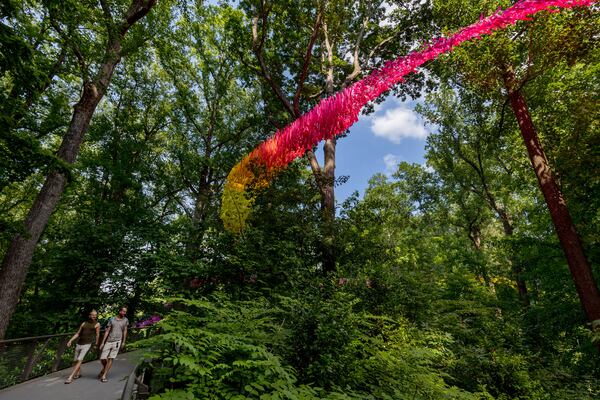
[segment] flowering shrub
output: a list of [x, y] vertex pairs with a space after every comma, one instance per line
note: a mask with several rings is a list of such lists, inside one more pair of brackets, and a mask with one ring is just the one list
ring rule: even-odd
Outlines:
[[153, 325], [160, 321], [162, 319], [161, 317], [157, 315], [153, 315], [153, 316], [144, 320], [140, 321], [136, 323], [135, 328], [145, 328]]

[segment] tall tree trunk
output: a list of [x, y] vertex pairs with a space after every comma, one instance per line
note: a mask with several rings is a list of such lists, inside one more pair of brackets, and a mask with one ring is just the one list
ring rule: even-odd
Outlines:
[[[323, 252], [323, 273], [336, 272], [335, 236], [335, 169], [336, 147], [336, 137], [326, 140], [323, 146], [324, 154], [324, 167], [321, 176], [320, 190], [321, 192], [321, 208], [323, 215], [323, 231], [324, 235]], [[328, 24], [324, 21], [322, 24], [327, 61], [326, 80], [326, 95], [331, 96], [334, 92], [334, 77], [333, 46], [329, 39]]]
[[[295, 94], [292, 101], [288, 100], [281, 87], [273, 78], [268, 68], [263, 55], [263, 49], [265, 42], [268, 19], [269, 9], [262, 6], [259, 11], [259, 15], [252, 18], [252, 36], [253, 50], [259, 62], [262, 76], [269, 85], [275, 95], [292, 118], [298, 119], [301, 115], [300, 106], [300, 99], [305, 81], [308, 75], [314, 45], [321, 29], [325, 38], [326, 54], [328, 62], [326, 77], [326, 95], [332, 95], [334, 90], [333, 57], [333, 48], [329, 40], [327, 26], [323, 19], [327, 1], [322, 1], [316, 15], [315, 22], [306, 50], [298, 80]], [[324, 274], [335, 271], [336, 258], [334, 245], [335, 239], [335, 201], [334, 192], [335, 170], [335, 139], [326, 140], [324, 145], [325, 159], [324, 169], [322, 169], [316, 156], [311, 149], [306, 152], [321, 198], [321, 208], [323, 217], [321, 230], [323, 234], [322, 249], [322, 262]], [[258, 20], [262, 20], [262, 31], [260, 36]], [[355, 70], [356, 76], [360, 71]]]
[[[67, 172], [61, 168], [53, 170], [49, 173], [26, 218], [23, 234], [17, 234], [12, 241], [3, 260], [0, 272], [0, 340], [4, 338], [10, 320], [18, 302], [21, 289], [23, 285], [38, 241], [45, 228], [52, 213], [59, 202], [68, 180]], [[132, 25], [147, 14], [155, 4], [156, 0], [133, 0], [121, 24], [117, 35], [110, 34], [105, 56], [105, 60], [99, 69], [97, 77], [93, 82], [89, 81], [84, 82], [82, 94], [79, 101], [75, 106], [72, 118], [58, 152], [57, 157], [70, 166], [75, 162], [85, 133], [98, 104], [104, 95], [110, 83], [115, 68], [121, 58], [121, 43], [127, 32]]]
[[323, 215], [323, 228], [324, 232], [323, 255], [323, 269], [324, 273], [335, 272], [336, 268], [335, 239], [335, 192], [334, 188], [335, 176], [335, 170], [336, 138], [325, 140], [324, 147], [324, 163], [321, 202], [321, 208]]
[[137, 281], [134, 285], [133, 291], [134, 293], [132, 298], [126, 303], [127, 309], [127, 316], [130, 321], [133, 322], [136, 314], [141, 302], [141, 295], [142, 289]]
[[589, 321], [595, 321], [600, 320], [600, 294], [591, 269], [586, 257], [562, 193], [554, 178], [544, 151], [539, 140], [524, 97], [515, 83], [515, 78], [512, 70], [507, 70], [504, 76], [505, 85], [513, 111], [517, 119], [529, 156], [530, 160], [548, 208], [558, 237], [569, 267], [577, 292], [586, 315]]
[[[208, 206], [211, 200], [212, 169], [206, 164], [201, 171], [198, 188], [196, 188], [194, 209], [191, 220], [192, 225], [186, 246], [186, 252], [192, 261], [196, 261], [198, 259], [201, 248], [201, 243], [205, 229], [204, 225], [206, 218]], [[210, 158], [210, 153], [206, 156]]]
[[[0, 338], [3, 338], [8, 327], [8, 323], [17, 304], [22, 286], [24, 282], [38, 241], [61, 197], [67, 182], [67, 173], [63, 170], [53, 170], [48, 175], [27, 216], [24, 229], [25, 233], [16, 235], [6, 253], [0, 272]], [[89, 125], [93, 113], [100, 99], [99, 93], [93, 85], [86, 84], [80, 100], [75, 107], [74, 113], [69, 127], [59, 150], [58, 157], [70, 165], [75, 161], [83, 136]]]

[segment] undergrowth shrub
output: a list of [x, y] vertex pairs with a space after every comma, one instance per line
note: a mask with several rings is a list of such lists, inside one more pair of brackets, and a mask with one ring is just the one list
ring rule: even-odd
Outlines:
[[177, 308], [159, 323], [161, 333], [138, 344], [148, 349], [146, 354], [151, 376], [152, 399], [443, 399], [470, 399], [481, 398], [463, 390], [447, 385], [440, 371], [446, 357], [445, 342], [449, 339], [441, 334], [420, 332], [404, 320], [396, 320], [354, 311], [357, 300], [340, 291], [320, 298], [314, 293], [296, 298], [279, 296], [270, 301], [265, 298], [257, 298], [251, 301], [232, 301], [221, 295], [201, 300], [176, 299]]

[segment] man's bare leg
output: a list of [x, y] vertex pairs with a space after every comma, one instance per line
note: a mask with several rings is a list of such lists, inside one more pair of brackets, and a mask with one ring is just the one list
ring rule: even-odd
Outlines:
[[107, 364], [107, 359], [101, 359], [102, 368], [99, 374], [98, 373], [98, 378], [102, 378], [100, 377], [104, 376], [104, 372]]
[[82, 361], [77, 360], [74, 365], [74, 366], [73, 370], [69, 376], [66, 381], [66, 383], [71, 383], [76, 375], [77, 376], [78, 376], [79, 370], [82, 363]]
[[83, 361], [82, 360], [78, 360], [76, 363], [74, 370], [72, 374], [72, 376], [73, 378], [78, 377], [80, 376], [80, 372], [81, 366]]
[[113, 360], [112, 358], [108, 358], [107, 361], [107, 362], [103, 369], [103, 374], [101, 378], [101, 380], [105, 380], [107, 379], [106, 377], [108, 373], [112, 366]]

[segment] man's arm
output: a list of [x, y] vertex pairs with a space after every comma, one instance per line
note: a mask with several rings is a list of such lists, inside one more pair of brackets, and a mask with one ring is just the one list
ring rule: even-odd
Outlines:
[[100, 341], [100, 325], [98, 322], [95, 326], [96, 341], [95, 344], [96, 347], [99, 347]]
[[83, 323], [82, 323], [76, 333], [71, 338], [67, 343], [67, 347], [70, 347], [73, 341], [78, 338], [83, 327]]
[[108, 324], [107, 323], [107, 328], [106, 328], [104, 336], [101, 344], [99, 348], [103, 348], [103, 347], [110, 332], [112, 328], [112, 324], [110, 320]]
[[121, 347], [123, 349], [125, 346], [127, 336], [127, 332], [128, 328], [127, 329], [127, 324], [126, 324], [123, 329], [123, 335]]

